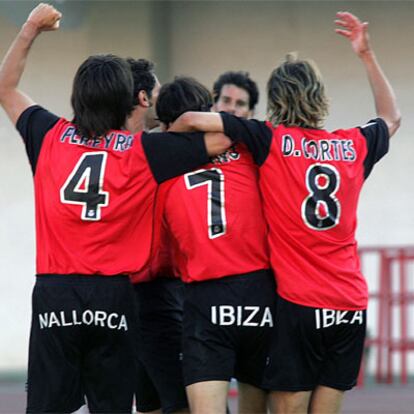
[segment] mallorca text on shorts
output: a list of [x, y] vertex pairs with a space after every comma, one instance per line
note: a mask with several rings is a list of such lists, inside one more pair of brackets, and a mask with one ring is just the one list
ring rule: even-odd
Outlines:
[[81, 325], [89, 325], [98, 326], [114, 330], [122, 330], [127, 331], [128, 329], [127, 320], [125, 315], [116, 313], [110, 313], [100, 310], [91, 310], [87, 309], [82, 312], [75, 310], [70, 311], [48, 312], [38, 314], [40, 329], [43, 329], [55, 327], [65, 327]]

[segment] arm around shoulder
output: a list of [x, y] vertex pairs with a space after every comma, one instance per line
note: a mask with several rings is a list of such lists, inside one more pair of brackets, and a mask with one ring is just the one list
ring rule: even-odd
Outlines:
[[191, 111], [183, 114], [170, 126], [169, 131], [172, 132], [186, 132], [195, 131], [218, 132], [223, 132], [224, 128], [221, 116], [217, 113], [209, 112], [191, 112]]
[[222, 133], [207, 132], [209, 133], [205, 133], [204, 137], [206, 149], [209, 156], [215, 156], [220, 154], [226, 151], [232, 144], [231, 139]]

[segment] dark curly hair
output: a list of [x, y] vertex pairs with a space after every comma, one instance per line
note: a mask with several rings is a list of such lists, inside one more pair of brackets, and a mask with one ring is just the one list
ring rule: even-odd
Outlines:
[[154, 88], [156, 83], [156, 79], [154, 73], [154, 63], [148, 60], [144, 59], [135, 59], [128, 57], [130, 58], [125, 59], [130, 66], [134, 82], [134, 89], [133, 93], [134, 101], [134, 105], [138, 105], [138, 98], [137, 98], [139, 91], [144, 90], [147, 94], [148, 98], [152, 98], [152, 92]]
[[250, 77], [248, 72], [242, 71], [228, 71], [219, 76], [213, 86], [213, 94], [214, 102], [216, 103], [220, 97], [221, 91], [224, 85], [232, 84], [238, 87], [244, 89], [248, 93], [249, 97], [249, 109], [252, 110], [254, 109], [258, 102], [259, 97], [259, 93], [257, 85]]

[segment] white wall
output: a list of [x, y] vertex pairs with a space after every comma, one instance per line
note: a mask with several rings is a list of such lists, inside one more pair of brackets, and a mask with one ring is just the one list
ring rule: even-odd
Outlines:
[[[88, 54], [111, 52], [124, 56], [147, 57], [163, 64], [159, 69], [165, 80], [176, 74], [193, 75], [210, 87], [220, 72], [231, 69], [247, 69], [259, 83], [261, 95], [257, 116], [263, 119], [265, 112], [265, 84], [271, 70], [288, 51], [297, 50], [301, 56], [314, 58], [322, 71], [332, 103], [328, 128], [348, 127], [363, 123], [375, 114], [370, 92], [363, 69], [345, 40], [335, 35], [333, 21], [336, 10], [350, 10], [369, 20], [373, 46], [396, 91], [403, 116], [403, 125], [393, 140], [390, 153], [374, 170], [361, 196], [358, 237], [362, 245], [414, 245], [413, 184], [414, 164], [411, 160], [414, 153], [414, 130], [413, 77], [414, 69], [412, 17], [414, 13], [414, 2], [384, 1], [347, 2], [341, 1], [319, 2], [304, 1], [274, 2], [213, 2], [108, 2], [89, 2], [82, 10], [82, 24], [75, 26], [77, 2], [65, 2], [64, 6], [72, 19], [66, 28], [63, 21], [61, 32], [43, 34], [33, 48], [22, 86], [34, 99], [60, 115], [71, 116], [69, 101], [72, 78], [77, 67]], [[0, 110], [0, 260], [0, 370], [25, 368], [30, 314], [30, 294], [34, 281], [34, 228], [31, 174], [22, 143], [4, 113]], [[0, 2], [0, 57], [4, 55], [17, 30], [9, 10], [3, 9]]]

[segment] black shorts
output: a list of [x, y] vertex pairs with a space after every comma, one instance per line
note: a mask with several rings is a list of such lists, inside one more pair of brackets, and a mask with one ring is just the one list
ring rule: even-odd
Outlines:
[[160, 278], [150, 282], [139, 283], [134, 286], [138, 306], [137, 329], [137, 342], [138, 355], [136, 394], [136, 402], [137, 410], [141, 412], [153, 411], [162, 408], [163, 413], [171, 413], [188, 407], [182, 373], [182, 325], [184, 294], [184, 284], [177, 278]]
[[275, 326], [273, 330], [271, 350], [263, 384], [264, 388], [277, 391], [306, 391], [313, 390], [318, 384], [344, 391], [352, 388], [356, 383], [362, 356], [366, 329], [366, 311], [345, 311], [315, 308], [298, 305], [278, 297]]
[[133, 325], [136, 312], [132, 285], [127, 276], [53, 275], [42, 275], [37, 277], [32, 297], [32, 321], [29, 352], [27, 413], [69, 413], [76, 410], [85, 403], [86, 395], [90, 413], [131, 413], [134, 389], [134, 332]]
[[184, 381], [186, 385], [205, 381], [218, 380], [229, 381], [233, 377], [242, 382], [259, 387], [261, 383], [267, 355], [270, 336], [273, 323], [273, 309], [276, 297], [276, 289], [273, 274], [270, 270], [261, 270], [242, 275], [233, 276], [202, 282], [195, 282], [186, 285], [186, 297], [184, 308], [183, 353]]

